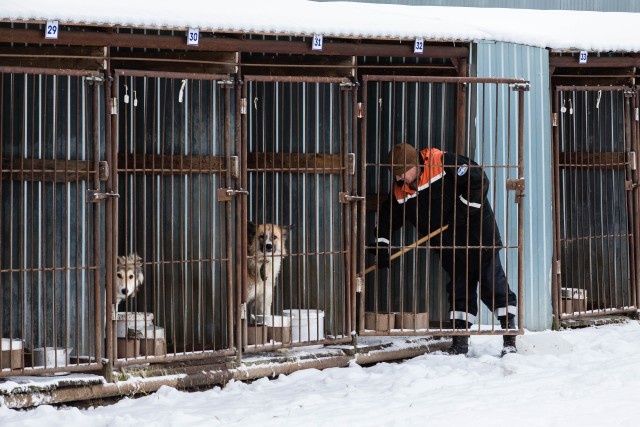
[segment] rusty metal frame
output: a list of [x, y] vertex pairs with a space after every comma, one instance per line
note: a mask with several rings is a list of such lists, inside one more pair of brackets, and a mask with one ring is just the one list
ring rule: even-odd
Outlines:
[[[353, 92], [351, 106], [348, 97], [343, 96], [340, 115], [344, 125], [342, 129], [341, 141], [340, 166], [336, 169], [328, 169], [323, 166], [314, 170], [318, 173], [332, 173], [341, 175], [341, 192], [350, 193], [352, 189], [349, 167], [348, 150], [349, 145], [355, 147], [355, 141], [349, 141], [349, 127], [354, 125], [356, 118], [349, 115], [349, 108], [357, 106], [356, 93], [357, 85], [353, 84], [350, 78], [344, 77], [281, 76], [255, 75], [244, 75], [242, 79], [243, 83], [241, 104], [243, 109], [248, 108], [247, 91], [250, 82], [275, 83], [316, 83], [339, 84], [343, 90], [349, 90]], [[353, 234], [352, 205], [347, 203], [341, 208], [344, 219], [343, 236], [344, 243], [345, 283], [345, 307], [341, 307], [346, 327], [351, 328], [352, 320], [351, 306], [354, 304], [352, 298], [355, 294], [355, 288], [352, 281], [354, 277], [352, 266], [356, 255], [352, 253], [354, 247], [352, 239]], [[242, 343], [243, 353], [249, 353], [280, 348], [289, 348], [320, 344], [328, 345], [351, 342], [352, 336], [335, 337], [309, 341], [282, 343], [269, 343], [262, 345], [248, 345], [248, 319], [241, 319]], [[242, 113], [241, 157], [240, 164], [241, 188], [247, 188], [248, 182], [248, 119], [246, 113]], [[242, 269], [238, 275], [240, 282], [239, 291], [242, 303], [247, 301], [248, 290], [247, 285], [247, 260], [246, 253], [242, 252]], [[247, 242], [247, 212], [249, 208], [246, 198], [242, 198], [241, 228], [240, 233], [242, 243]], [[352, 135], [356, 128], [351, 129]], [[246, 306], [242, 304], [244, 312]]]
[[[44, 180], [56, 182], [70, 182], [74, 179], [87, 181], [87, 185], [92, 185], [99, 189], [100, 182], [104, 180], [104, 165], [99, 161], [100, 151], [100, 123], [101, 119], [99, 101], [100, 90], [99, 86], [101, 73], [96, 71], [13, 66], [0, 66], [0, 73], [7, 74], [42, 75], [61, 77], [86, 77], [91, 79], [88, 83], [86, 90], [92, 92], [92, 103], [89, 107], [93, 122], [91, 143], [93, 161], [81, 162], [55, 159], [51, 161], [23, 160], [18, 164], [13, 163], [9, 165], [2, 164], [3, 170], [7, 165], [12, 172], [15, 165], [23, 171], [17, 173], [11, 172], [12, 177], [20, 180], [26, 179], [25, 174], [36, 175]], [[100, 310], [94, 310], [92, 319], [93, 327], [93, 354], [89, 354], [89, 359], [81, 361], [77, 356], [75, 362], [67, 362], [63, 365], [55, 362], [55, 367], [35, 366], [35, 361], [31, 359], [31, 367], [24, 364], [22, 368], [5, 371], [0, 371], [0, 378], [15, 375], [28, 375], [53, 374], [63, 372], [89, 372], [102, 370], [103, 366], [101, 362], [103, 345], [102, 338], [102, 319]], [[96, 307], [100, 307], [100, 290], [101, 286], [100, 271], [99, 233], [100, 229], [99, 210], [94, 207], [91, 218], [83, 219], [92, 230], [93, 237], [89, 243], [93, 244], [91, 253], [93, 257], [93, 264], [87, 265], [87, 274], [93, 273], [93, 301], [89, 301]], [[61, 270], [57, 267], [43, 268], [43, 272]], [[27, 354], [25, 340], [23, 340], [23, 353], [21, 359]], [[29, 172], [24, 170], [28, 165], [33, 170]], [[63, 267], [70, 270], [74, 267]], [[55, 345], [56, 350], [61, 348]]]
[[[637, 116], [639, 92], [637, 87], [622, 85], [613, 86], [599, 85], [554, 85], [552, 98], [553, 151], [552, 186], [554, 194], [553, 216], [554, 220], [554, 254], [552, 286], [552, 306], [554, 318], [558, 321], [621, 314], [635, 314], [640, 306], [640, 284], [638, 278], [640, 267], [638, 256], [640, 223], [637, 213], [640, 201], [638, 193], [638, 167], [636, 158], [639, 148], [639, 137]], [[571, 166], [573, 161], [590, 163], [594, 168], [625, 169], [627, 218], [628, 234], [625, 239], [628, 252], [628, 273], [630, 282], [628, 286], [630, 305], [592, 309], [588, 309], [587, 304], [570, 313], [563, 311], [562, 286], [564, 282], [561, 265], [562, 242], [561, 233], [561, 225], [566, 215], [562, 213], [560, 196], [561, 170], [567, 160], [560, 150], [561, 141], [559, 115], [561, 108], [559, 99], [562, 92], [623, 92], [624, 99], [622, 113], [625, 137], [629, 144], [623, 158], [612, 152], [607, 157], [606, 153], [598, 158], [594, 155], [587, 157], [588, 153], [579, 158], [577, 153], [573, 158], [569, 156], [567, 168]]]
[[[455, 84], [458, 90], [456, 96], [457, 124], [458, 128], [455, 137], [456, 152], [463, 154], [464, 148], [461, 143], [464, 139], [464, 129], [460, 130], [460, 124], [464, 124], [466, 119], [465, 105], [467, 101], [466, 84], [482, 84], [509, 85], [517, 94], [516, 117], [517, 127], [517, 165], [510, 169], [517, 169], [518, 179], [511, 183], [516, 192], [517, 214], [517, 275], [518, 279], [517, 332], [513, 330], [501, 330], [492, 325], [491, 330], [482, 330], [478, 328], [459, 330], [447, 328], [433, 328], [429, 325], [424, 329], [409, 328], [380, 330], [365, 330], [365, 285], [362, 273], [358, 273], [357, 284], [359, 295], [357, 326], [358, 334], [364, 336], [399, 336], [418, 335], [441, 336], [466, 335], [507, 335], [522, 334], [524, 330], [524, 250], [524, 207], [522, 202], [524, 178], [524, 121], [525, 115], [523, 91], [528, 89], [528, 81], [522, 79], [510, 78], [446, 77], [370, 75], [362, 75], [362, 102], [359, 107], [361, 120], [360, 133], [360, 165], [363, 175], [359, 179], [360, 193], [365, 194], [366, 188], [364, 176], [367, 165], [366, 159], [367, 143], [367, 83], [371, 81], [378, 82], [437, 83], [448, 83]], [[361, 254], [365, 253], [366, 228], [365, 215], [365, 204], [359, 206], [358, 226], [359, 234], [357, 251]], [[365, 259], [361, 256], [358, 265], [359, 272], [365, 272]], [[507, 244], [504, 248], [513, 248]]]
[[[115, 350], [116, 346], [117, 336], [114, 326], [116, 322], [114, 317], [108, 326], [108, 335], [112, 339], [107, 340], [110, 350], [107, 357], [113, 367], [122, 367], [144, 363], [184, 362], [240, 355], [235, 347], [238, 338], [234, 335], [236, 330], [234, 323], [237, 310], [233, 288], [234, 265], [231, 244], [232, 212], [233, 208], [232, 203], [225, 203], [225, 228], [222, 232], [227, 243], [225, 257], [219, 260], [226, 264], [226, 281], [225, 286], [229, 297], [226, 303], [227, 321], [228, 348], [208, 350], [204, 349], [171, 353], [168, 347], [165, 356], [143, 356], [128, 358], [117, 358]], [[225, 113], [224, 126], [224, 156], [223, 163], [219, 167], [206, 171], [207, 166], [203, 164], [202, 169], [194, 166], [194, 162], [187, 166], [181, 166], [176, 169], [170, 164], [170, 170], [154, 168], [151, 173], [169, 173], [173, 175], [186, 175], [203, 172], [220, 174], [224, 179], [226, 186], [230, 185], [232, 177], [231, 164], [231, 150], [232, 146], [231, 133], [231, 99], [234, 86], [230, 84], [223, 84]], [[229, 74], [184, 73], [147, 71], [122, 69], [113, 70], [114, 75], [112, 93], [117, 93], [118, 87], [118, 78], [123, 77], [140, 77], [213, 81], [224, 82], [231, 82]], [[111, 162], [112, 168], [110, 188], [115, 192], [118, 187], [118, 172], [146, 172], [133, 165], [133, 169], [125, 168], [118, 164], [118, 114], [111, 114], [112, 124], [111, 137], [109, 144], [112, 158]], [[113, 262], [107, 279], [113, 281], [115, 276], [115, 250], [118, 246], [117, 238], [120, 233], [116, 231], [113, 235], [111, 258]], [[117, 222], [117, 199], [113, 199], [112, 221], [106, 225], [114, 230], [119, 230]], [[108, 313], [112, 312], [112, 304], [108, 303]], [[106, 287], [109, 292], [111, 287]]]

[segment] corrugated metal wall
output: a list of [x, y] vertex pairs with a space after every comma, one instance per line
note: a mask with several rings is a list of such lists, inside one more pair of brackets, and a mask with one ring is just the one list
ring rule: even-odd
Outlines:
[[[378, 3], [409, 5], [463, 7], [487, 7], [500, 8], [523, 9], [560, 10], [577, 10], [594, 11], [617, 12], [640, 12], [640, 2], [636, 2], [627, 0], [611, 0], [607, 1], [597, 0], [519, 0], [517, 3], [512, 0], [349, 0], [355, 2]], [[318, 1], [334, 1], [332, 0], [315, 0]]]
[[[489, 77], [522, 78], [530, 81], [531, 87], [525, 98], [525, 135], [524, 172], [526, 184], [525, 203], [524, 281], [525, 295], [519, 297], [525, 300], [525, 328], [532, 330], [550, 329], [552, 322], [551, 288], [553, 228], [552, 219], [552, 190], [551, 186], [552, 170], [549, 85], [549, 58], [547, 50], [528, 46], [505, 43], [482, 42], [474, 44], [471, 61], [471, 74], [480, 77]], [[485, 127], [485, 132], [507, 133], [507, 128], [493, 129]], [[486, 114], [496, 114], [495, 108], [485, 108]], [[512, 114], [515, 118], [516, 103], [511, 102]], [[496, 139], [495, 135], [485, 134], [485, 138]], [[516, 229], [505, 231], [515, 236]], [[501, 135], [498, 140], [505, 140], [508, 135]], [[495, 119], [487, 116], [484, 120], [490, 122]], [[504, 218], [498, 218], [499, 224], [504, 224]], [[505, 114], [499, 110], [497, 114]], [[517, 261], [509, 259], [509, 263]]]

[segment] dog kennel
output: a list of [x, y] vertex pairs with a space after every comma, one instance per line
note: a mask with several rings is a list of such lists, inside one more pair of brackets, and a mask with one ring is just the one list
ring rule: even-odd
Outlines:
[[[200, 48], [185, 51], [181, 35], [166, 30], [147, 34], [121, 28], [109, 36], [112, 44], [105, 48], [103, 35], [92, 30], [68, 32], [73, 47], [40, 46], [40, 24], [28, 28], [10, 30], [28, 45], [7, 58], [0, 71], [2, 98], [0, 116], [2, 177], [1, 322], [3, 345], [1, 376], [78, 371], [102, 371], [108, 378], [115, 370], [148, 364], [196, 365], [229, 360], [239, 362], [243, 354], [290, 347], [348, 343], [359, 335], [451, 335], [446, 319], [445, 281], [427, 245], [407, 254], [391, 274], [363, 273], [372, 260], [364, 251], [372, 234], [379, 202], [389, 190], [389, 178], [383, 160], [392, 144], [402, 142], [465, 153], [482, 163], [492, 179], [491, 202], [496, 210], [505, 242], [502, 253], [512, 288], [522, 291], [522, 174], [522, 125], [524, 80], [468, 79], [467, 46], [428, 42], [429, 56], [413, 54], [409, 43], [333, 41], [321, 52], [310, 52], [310, 38], [204, 36]], [[271, 320], [259, 319], [247, 295], [248, 221], [290, 227], [274, 294]], [[116, 257], [134, 253], [141, 257], [145, 284], [116, 307]], [[399, 327], [366, 325], [371, 315], [400, 315]], [[394, 245], [406, 248], [417, 236], [408, 228]], [[35, 363], [34, 351], [40, 348], [55, 354]], [[472, 333], [499, 333], [495, 328]], [[68, 353], [58, 359], [57, 349]]]
[[[363, 103], [366, 107], [362, 125], [363, 133], [361, 150], [366, 161], [361, 165], [367, 177], [361, 182], [362, 192], [367, 194], [366, 212], [362, 214], [362, 229], [366, 230], [364, 256], [360, 265], [361, 292], [359, 334], [422, 335], [451, 335], [459, 332], [452, 330], [447, 299], [448, 282], [453, 279], [442, 268], [442, 262], [435, 254], [438, 250], [465, 251], [475, 249], [458, 243], [450, 247], [439, 240], [440, 228], [422, 237], [411, 224], [408, 211], [402, 214], [403, 229], [390, 237], [391, 254], [401, 255], [392, 260], [389, 269], [376, 269], [376, 229], [383, 202], [390, 197], [391, 185], [394, 179], [389, 169], [387, 155], [394, 144], [405, 143], [420, 149], [431, 148], [463, 154], [478, 163], [489, 179], [487, 198], [495, 212], [503, 244], [481, 248], [499, 253], [511, 289], [519, 295], [524, 295], [522, 277], [523, 213], [522, 198], [524, 194], [523, 163], [523, 131], [524, 97], [529, 85], [523, 80], [443, 77], [379, 76], [363, 76]], [[495, 296], [479, 288], [478, 297], [485, 305], [471, 329], [471, 333], [502, 333], [496, 318]], [[430, 211], [426, 210], [414, 213], [420, 220], [429, 221]], [[522, 301], [518, 301], [517, 318], [522, 319]]]
[[552, 85], [554, 192], [554, 287], [553, 292], [554, 312], [561, 321], [577, 322], [581, 319], [616, 314], [635, 313], [638, 305], [637, 278], [638, 273], [637, 248], [639, 223], [636, 214], [638, 207], [637, 189], [638, 115], [638, 90], [635, 83], [637, 59], [620, 54], [594, 55], [585, 63], [579, 63], [574, 55], [555, 53], [550, 59]]

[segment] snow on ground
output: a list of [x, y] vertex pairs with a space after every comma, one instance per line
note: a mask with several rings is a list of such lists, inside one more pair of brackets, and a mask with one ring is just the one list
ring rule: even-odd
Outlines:
[[156, 393], [136, 399], [124, 399], [113, 405], [89, 409], [41, 407], [29, 410], [14, 410], [0, 406], [0, 425], [4, 427], [17, 426], [109, 427], [126, 426], [279, 426], [333, 426], [340, 425], [376, 426], [455, 426], [494, 427], [498, 425], [525, 426], [608, 426], [637, 424], [637, 407], [640, 396], [640, 325], [636, 320], [623, 324], [554, 332], [529, 332], [518, 338], [520, 353], [498, 358], [502, 337], [476, 336], [471, 338], [470, 357], [429, 354], [399, 363], [382, 363], [365, 368], [353, 363], [351, 367], [301, 371], [272, 380], [261, 379], [249, 384], [238, 382], [200, 392], [182, 392], [170, 387], [163, 387]]
[[517, 43], [545, 48], [602, 51], [640, 51], [640, 13], [551, 10], [419, 6], [341, 2], [318, 2], [303, 0], [243, 0], [229, 1], [193, 0], [186, 2], [177, 2], [173, 0], [111, 0], [107, 2], [88, 2], [84, 0], [23, 0], [0, 2], [0, 20], [58, 20], [62, 23], [74, 23], [184, 29], [191, 27], [209, 31], [270, 34], [310, 35], [316, 33], [336, 36], [410, 39], [420, 37], [436, 40], [488, 40]]

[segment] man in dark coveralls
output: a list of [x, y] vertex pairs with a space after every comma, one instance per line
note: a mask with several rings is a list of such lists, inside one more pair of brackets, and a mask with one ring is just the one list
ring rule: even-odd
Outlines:
[[[477, 303], [477, 284], [480, 283], [481, 301], [491, 309], [498, 318], [503, 329], [515, 329], [515, 315], [517, 311], [517, 297], [509, 288], [498, 252], [502, 244], [494, 213], [487, 198], [489, 183], [487, 176], [478, 164], [464, 156], [446, 152], [433, 148], [424, 149], [419, 152], [409, 144], [397, 144], [392, 149], [387, 158], [394, 180], [391, 195], [382, 205], [378, 213], [377, 237], [373, 245], [379, 268], [389, 268], [391, 235], [408, 221], [415, 226], [421, 237], [446, 225], [448, 229], [431, 239], [431, 246], [435, 248], [450, 279], [447, 285], [451, 317], [455, 329], [467, 330], [475, 322], [478, 310]], [[453, 344], [448, 352], [452, 354], [467, 354], [469, 335], [453, 336]], [[516, 352], [516, 336], [504, 335], [502, 355]]]

